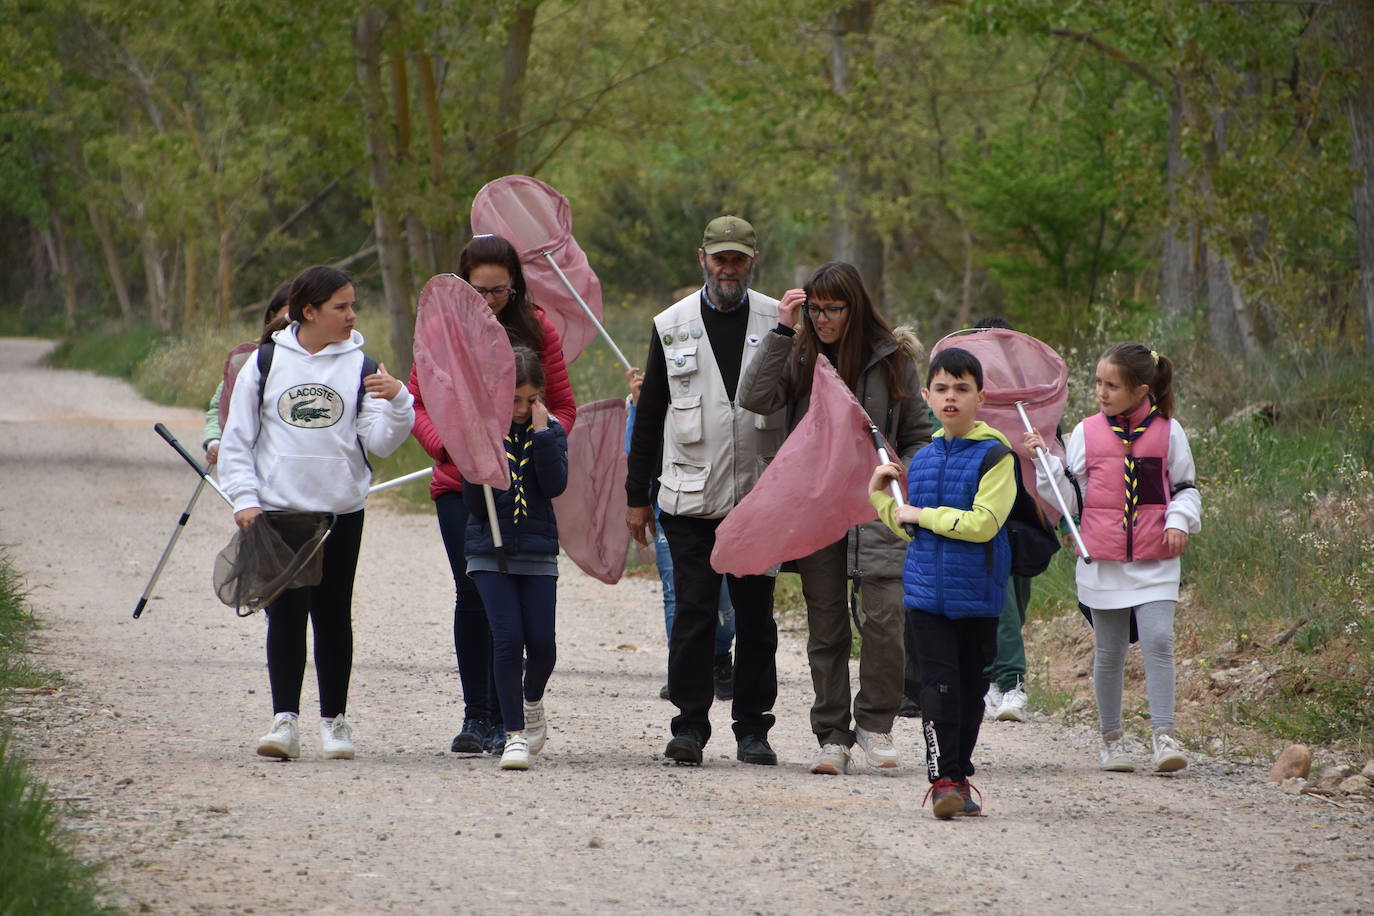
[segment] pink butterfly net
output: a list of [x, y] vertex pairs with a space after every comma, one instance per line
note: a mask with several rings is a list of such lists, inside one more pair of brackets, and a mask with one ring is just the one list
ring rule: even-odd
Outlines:
[[557, 519], [560, 546], [584, 572], [608, 584], [618, 582], [624, 572], [630, 537], [625, 521], [627, 502], [625, 489], [626, 459], [624, 448], [626, 405], [622, 398], [611, 398], [579, 406], [576, 426], [568, 439], [569, 461], [568, 483], [565, 492], [553, 500]]
[[819, 356], [815, 365], [809, 409], [799, 425], [792, 431], [751, 492], [734, 507], [718, 527], [710, 562], [716, 571], [740, 576], [762, 573], [784, 561], [804, 557], [842, 538], [852, 525], [876, 520], [878, 515], [868, 499], [867, 484], [879, 460], [869, 432], [870, 419], [824, 356]]
[[1040, 432], [1049, 452], [1063, 460], [1065, 452], [1055, 435], [1067, 402], [1067, 371], [1064, 361], [1054, 349], [1034, 337], [1010, 329], [995, 328], [972, 331], [962, 331], [946, 336], [933, 347], [931, 355], [951, 347], [964, 348], [978, 358], [983, 368], [986, 399], [977, 416], [1007, 437], [1018, 457], [1026, 490], [1035, 497], [1051, 522], [1057, 522], [1061, 515], [1057, 505], [1041, 500], [1036, 492], [1034, 455], [1021, 444], [1025, 428], [1014, 405], [1020, 401], [1035, 429]]
[[475, 196], [470, 213], [474, 234], [493, 234], [507, 239], [517, 250], [532, 300], [542, 307], [562, 339], [564, 360], [571, 365], [598, 332], [560, 278], [546, 255], [551, 256], [599, 322], [604, 312], [600, 282], [572, 233], [571, 208], [566, 198], [550, 186], [529, 176], [510, 175], [488, 183]]
[[507, 333], [481, 295], [454, 274], [435, 275], [421, 291], [415, 331], [414, 352], [416, 371], [428, 413], [450, 457], [467, 480], [505, 490], [511, 484], [503, 439], [509, 430], [515, 387], [514, 357]]

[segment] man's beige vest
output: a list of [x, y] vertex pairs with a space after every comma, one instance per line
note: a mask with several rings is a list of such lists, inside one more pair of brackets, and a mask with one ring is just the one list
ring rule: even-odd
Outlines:
[[[698, 290], [655, 317], [654, 324], [666, 358], [670, 405], [663, 427], [663, 455], [658, 502], [663, 513], [704, 518], [722, 518], [749, 492], [786, 437], [785, 409], [766, 416], [743, 409], [730, 401], [701, 318], [701, 295]], [[765, 335], [778, 324], [778, 301], [748, 290], [749, 315], [740, 368], [741, 379]]]

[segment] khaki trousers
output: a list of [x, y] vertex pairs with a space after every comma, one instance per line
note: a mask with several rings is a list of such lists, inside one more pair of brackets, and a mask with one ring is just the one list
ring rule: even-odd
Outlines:
[[[854, 745], [854, 736], [851, 727], [851, 695], [849, 663], [852, 646], [845, 539], [796, 561], [807, 606], [809, 632], [807, 648], [815, 696], [809, 720], [820, 744]], [[852, 722], [870, 732], [890, 732], [903, 694], [905, 653], [902, 590], [900, 579], [864, 577], [860, 586], [860, 626], [859, 689], [852, 701]]]

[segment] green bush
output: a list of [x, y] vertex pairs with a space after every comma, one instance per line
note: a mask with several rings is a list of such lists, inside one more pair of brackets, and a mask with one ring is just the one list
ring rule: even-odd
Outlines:
[[11, 752], [8, 736], [0, 736], [0, 913], [89, 914], [110, 912], [96, 902], [98, 868], [80, 862], [72, 853], [70, 840], [61, 828], [58, 815], [43, 786], [32, 779], [22, 760]]
[[[72, 853], [70, 843], [43, 785], [29, 775], [24, 762], [12, 752], [8, 735], [0, 733], [0, 913], [82, 914], [107, 912], [96, 901], [95, 867], [81, 863]], [[23, 659], [27, 636], [36, 626], [25, 605], [26, 592], [7, 555], [0, 550], [0, 700], [15, 686], [36, 686], [47, 679]]]
[[149, 325], [126, 326], [110, 324], [68, 336], [57, 345], [49, 356], [49, 363], [56, 367], [91, 371], [118, 378], [131, 378], [140, 363], [166, 339], [165, 333]]

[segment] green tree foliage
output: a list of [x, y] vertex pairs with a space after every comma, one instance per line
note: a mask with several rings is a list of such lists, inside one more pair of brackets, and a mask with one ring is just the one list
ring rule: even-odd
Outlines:
[[[455, 0], [418, 6], [379, 0], [314, 0], [304, 3], [132, 0], [0, 0], [0, 239], [4, 239], [5, 310], [45, 298], [79, 317], [113, 316], [175, 328], [247, 311], [308, 262], [344, 263], [374, 296], [381, 278], [392, 337], [402, 349], [415, 293], [430, 273], [452, 268], [476, 189], [508, 171], [538, 175], [573, 201], [577, 230], [612, 298], [659, 300], [697, 276], [692, 253], [702, 221], [727, 209], [750, 216], [765, 238], [760, 284], [777, 292], [834, 256], [858, 262], [886, 309], [936, 335], [986, 312], [1007, 311], [1046, 334], [1067, 334], [1106, 309], [1161, 306], [1171, 318], [1205, 317], [1216, 344], [1243, 351], [1360, 337], [1346, 99], [1356, 83], [1336, 38], [1336, 15], [1325, 4], [1067, 0], [823, 0], [666, 3], [662, 0]], [[358, 25], [375, 25], [375, 63], [358, 67]]]

